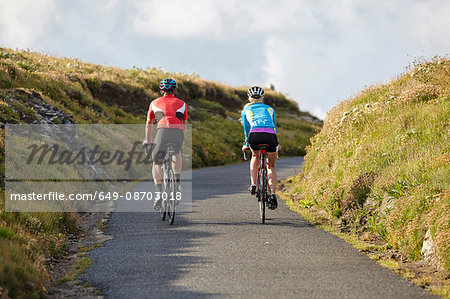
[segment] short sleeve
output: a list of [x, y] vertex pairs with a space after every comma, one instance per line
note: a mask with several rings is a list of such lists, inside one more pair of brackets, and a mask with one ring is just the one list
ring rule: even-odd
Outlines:
[[155, 115], [152, 107], [153, 106], [153, 102], [152, 102], [149, 107], [149, 109], [147, 115], [147, 124], [150, 120], [151, 119], [155, 119]]
[[[183, 120], [186, 121], [188, 116], [187, 113], [187, 107], [185, 107], [185, 110], [183, 116]], [[184, 105], [186, 105], [185, 103]]]

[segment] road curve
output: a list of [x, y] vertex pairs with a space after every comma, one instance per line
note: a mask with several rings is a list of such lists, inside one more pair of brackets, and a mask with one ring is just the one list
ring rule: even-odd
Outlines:
[[[161, 221], [157, 213], [113, 213], [108, 224], [107, 234], [111, 234], [113, 239], [105, 242], [104, 246], [92, 250], [87, 255], [93, 259], [92, 266], [82, 275], [82, 279], [102, 289], [107, 298], [195, 298], [202, 297], [291, 298], [425, 298], [433, 296], [401, 277], [380, 266], [342, 240], [311, 225], [280, 201], [278, 210], [268, 212], [266, 225], [260, 225], [256, 200], [246, 192], [249, 180], [248, 163], [235, 165], [193, 170], [193, 212], [178, 214], [173, 226]], [[285, 158], [276, 163], [280, 179], [299, 171], [302, 158]], [[146, 190], [148, 182], [136, 186], [136, 190]]]

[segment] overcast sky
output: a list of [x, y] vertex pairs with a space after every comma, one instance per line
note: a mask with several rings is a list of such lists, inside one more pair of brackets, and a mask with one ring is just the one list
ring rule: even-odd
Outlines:
[[0, 0], [0, 46], [16, 49], [29, 49], [48, 54], [80, 59], [84, 61], [127, 68], [136, 67], [160, 67], [166, 71], [192, 73], [235, 86], [274, 84], [276, 89], [298, 102], [300, 108], [321, 117], [335, 105], [370, 84], [387, 81], [403, 71], [415, 58], [449, 54], [450, 50], [450, 1], [446, 0], [286, 0], [282, 1], [272, 0], [157, 0]]

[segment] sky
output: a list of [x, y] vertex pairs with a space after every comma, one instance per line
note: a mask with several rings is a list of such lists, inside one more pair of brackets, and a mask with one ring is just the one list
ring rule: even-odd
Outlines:
[[416, 58], [448, 55], [450, 51], [450, 1], [446, 0], [264, 0], [87, 0], [0, 0], [0, 46], [16, 49], [27, 49], [60, 57], [77, 58], [83, 61], [125, 68], [138, 68], [156, 67], [171, 72], [193, 73], [205, 78], [234, 86], [255, 85], [266, 87], [273, 83], [276, 89], [296, 101], [301, 109], [323, 118], [332, 107], [372, 84], [386, 82], [405, 70]]

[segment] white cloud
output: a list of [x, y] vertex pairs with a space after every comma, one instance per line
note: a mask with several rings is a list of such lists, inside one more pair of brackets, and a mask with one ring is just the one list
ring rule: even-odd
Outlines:
[[283, 1], [255, 0], [250, 1], [232, 0], [224, 1], [206, 0], [192, 0], [188, 1], [180, 0], [152, 1], [137, 0], [133, 2], [136, 10], [133, 19], [134, 29], [142, 35], [162, 37], [172, 39], [196, 37], [211, 38], [232, 38], [255, 34], [281, 32], [290, 31], [291, 27], [295, 27], [307, 17], [308, 11], [303, 9], [302, 1], [288, 0]]
[[233, 15], [235, 20], [234, 25], [237, 21], [240, 26], [233, 25], [232, 28], [234, 27], [240, 34], [246, 34], [259, 33], [272, 34], [277, 33], [282, 34], [291, 31], [296, 31], [298, 25], [303, 23], [305, 18], [307, 18], [308, 12], [303, 9], [305, 7], [302, 0], [296, 0], [274, 1], [267, 0], [261, 1], [241, 1], [237, 0], [235, 1], [238, 7], [228, 14]]
[[136, 15], [134, 19], [134, 29], [143, 35], [156, 36], [170, 39], [183, 37], [202, 36], [219, 36], [222, 30], [221, 20], [218, 14], [217, 2], [206, 0], [192, 0], [188, 1], [166, 0], [164, 1], [137, 1], [134, 3], [136, 8]]
[[277, 89], [286, 90], [287, 87], [284, 83], [283, 85], [286, 74], [286, 67], [284, 64], [287, 60], [286, 54], [290, 54], [290, 48], [284, 47], [281, 39], [275, 37], [271, 37], [266, 40], [264, 49], [266, 58], [266, 63], [262, 66], [263, 70], [266, 74], [266, 85], [270, 84], [274, 84]]
[[419, 43], [424, 47], [432, 49], [435, 48], [448, 50], [450, 47], [450, 2], [446, 0], [427, 0], [429, 1], [424, 1], [413, 4], [410, 9], [407, 16], [407, 24], [410, 29], [408, 33], [410, 39]]
[[[410, 56], [441, 54], [450, 48], [450, 2], [446, 0], [339, 0], [286, 0], [282, 1], [264, 0], [164, 0], [78, 0], [74, 2], [53, 0], [0, 0], [0, 45], [21, 48], [31, 47], [101, 63], [108, 62], [127, 67], [141, 63], [144, 67], [149, 65], [162, 66], [171, 70], [197, 72], [209, 79], [225, 81], [235, 85], [260, 83], [266, 85], [272, 82], [279, 91], [287, 94], [299, 103], [300, 109], [311, 111], [320, 117], [340, 100], [344, 99], [364, 86], [387, 79], [402, 71], [404, 66], [410, 62]], [[168, 60], [164, 54], [169, 52], [173, 59]]]
[[308, 2], [309, 14], [304, 13], [302, 8], [295, 12], [306, 16], [306, 18], [299, 19], [298, 24], [287, 29], [289, 33], [275, 38], [269, 34], [265, 46], [266, 63], [263, 68], [268, 81], [275, 84], [278, 90], [286, 92], [299, 103], [300, 109], [310, 111], [320, 117], [324, 117], [326, 111], [336, 104], [338, 99], [343, 100], [367, 85], [386, 80], [395, 74], [401, 72], [409, 59], [406, 54], [421, 55], [426, 48], [428, 53], [450, 48], [450, 41], [447, 37], [450, 32], [450, 2], [431, 0], [418, 2], [406, 0], [398, 1], [364, 1], [346, 0], [344, 1], [322, 1]]
[[[337, 98], [344, 99], [366, 85], [385, 79], [402, 70], [405, 61], [397, 59], [400, 55], [414, 54], [418, 44], [425, 45], [432, 50], [434, 45], [447, 46], [450, 40], [445, 38], [449, 31], [448, 4], [443, 0], [426, 0], [422, 1], [406, 0], [393, 1], [385, 0], [358, 1], [354, 0], [330, 1], [287, 0], [283, 1], [257, 0], [244, 1], [236, 0], [221, 1], [209, 0], [169, 0], [162, 2], [135, 0], [136, 14], [133, 18], [135, 30], [140, 34], [150, 37], [155, 36], [174, 41], [195, 38], [224, 41], [256, 36], [260, 42], [248, 50], [264, 56], [266, 61], [257, 61], [245, 67], [259, 68], [265, 75], [264, 84], [272, 83], [281, 91], [298, 101], [301, 109], [311, 111], [323, 116], [325, 111], [336, 105]], [[215, 69], [227, 68], [218, 64]], [[240, 53], [229, 53], [230, 58]], [[319, 102], [322, 111], [317, 110]]]
[[8, 0], [0, 0], [0, 41], [1, 45], [14, 48], [25, 48], [34, 46], [35, 42], [41, 35], [44, 31], [56, 7], [56, 0], [42, 0], [38, 1], [32, 0], [16, 0], [12, 1]]

